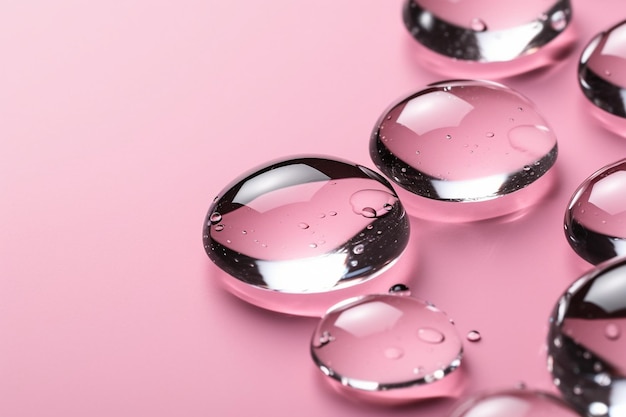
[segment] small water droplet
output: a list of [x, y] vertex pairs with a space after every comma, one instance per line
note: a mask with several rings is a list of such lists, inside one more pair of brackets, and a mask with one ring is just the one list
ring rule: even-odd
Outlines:
[[302, 222], [298, 224], [298, 227], [301, 229], [308, 229], [310, 226], [306, 223]]
[[246, 235], [248, 233], [247, 230], [242, 230], [241, 234], [242, 233], [244, 235]]
[[425, 327], [427, 328], [419, 328], [417, 334], [419, 339], [427, 343], [433, 344], [437, 344], [441, 343], [445, 340], [445, 336], [439, 331], [435, 329]]
[[224, 225], [223, 224], [219, 224], [214, 227], [214, 230], [218, 232], [223, 230], [224, 229]]
[[472, 342], [476, 342], [480, 341], [482, 337], [480, 333], [478, 331], [474, 330], [470, 331], [469, 331], [466, 336], [467, 340]]
[[393, 346], [386, 349], [385, 348], [384, 354], [387, 359], [393, 360], [397, 360], [403, 357], [404, 356], [404, 352], [401, 348]]
[[222, 219], [222, 215], [218, 212], [213, 212], [210, 217], [210, 222], [216, 224], [214, 223], [219, 223]]
[[572, 391], [574, 394], [575, 395], [581, 395], [583, 393], [583, 389], [578, 385], [575, 385], [572, 390]]
[[597, 374], [594, 377], [594, 382], [599, 385], [602, 386], [606, 387], [610, 385], [612, 381], [611, 377], [608, 373], [604, 372]]
[[317, 248], [317, 244], [315, 243], [310, 243], [309, 246], [311, 248]]
[[619, 326], [614, 323], [610, 323], [606, 325], [605, 330], [605, 335], [608, 339], [612, 340], [616, 340], [620, 338], [621, 332]]
[[552, 14], [550, 18], [550, 24], [553, 30], [560, 31], [564, 30], [567, 25], [568, 24], [566, 15], [564, 11], [563, 10], [559, 10]]
[[470, 23], [470, 27], [475, 31], [478, 32], [482, 32], [487, 30], [487, 26], [484, 21], [478, 18], [473, 18]]
[[486, 135], [486, 137], [491, 138], [492, 138], [496, 135], [492, 132], [487, 132]]
[[589, 404], [588, 411], [591, 416], [598, 417], [608, 415], [609, 411], [609, 407], [604, 403], [600, 402], [591, 402], [593, 403]]
[[405, 285], [400, 283], [401, 284], [396, 284], [392, 286], [389, 290], [390, 293], [398, 295], [410, 295], [410, 291], [409, 287]]
[[358, 255], [363, 253], [364, 249], [365, 248], [363, 244], [359, 244], [355, 246], [352, 251], [353, 251], [353, 253]]
[[453, 138], [452, 137], [450, 134], [448, 134], [444, 137], [449, 140]]
[[350, 261], [350, 266], [352, 267], [356, 267], [358, 265], [358, 261], [357, 260], [354, 260]]
[[336, 216], [337, 214], [337, 212], [335, 211], [331, 211], [327, 214], [329, 214], [329, 216]]

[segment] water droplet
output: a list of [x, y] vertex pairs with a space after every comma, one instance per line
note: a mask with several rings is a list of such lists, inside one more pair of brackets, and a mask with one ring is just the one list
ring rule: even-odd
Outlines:
[[[450, 81], [445, 83], [437, 83], [402, 100], [381, 117], [389, 125], [398, 127], [390, 130], [388, 142], [382, 143], [375, 130], [372, 135], [370, 156], [380, 170], [403, 189], [419, 197], [412, 205], [405, 200], [408, 209], [414, 208], [421, 211], [410, 213], [420, 217], [449, 218], [450, 204], [439, 203], [464, 202], [461, 216], [481, 216], [480, 210], [468, 210], [468, 204], [489, 201], [494, 205], [485, 216], [497, 216], [520, 210], [545, 195], [545, 180], [535, 187], [531, 187], [553, 167], [557, 156], [556, 136], [532, 103], [518, 93], [500, 84], [484, 81]], [[511, 108], [524, 107], [516, 123], [509, 122]], [[509, 199], [499, 198], [521, 191], [529, 197], [515, 198], [516, 204], [508, 204]], [[426, 153], [438, 156], [435, 158], [421, 158], [415, 154], [416, 143]], [[441, 140], [442, 136], [453, 138], [462, 136], [470, 140]], [[533, 166], [532, 175], [522, 175], [524, 168]], [[402, 168], [407, 168], [405, 175], [396, 175]], [[466, 148], [471, 145], [476, 152], [470, 153]], [[387, 121], [387, 114], [393, 118]], [[442, 135], [442, 130], [450, 133]]]
[[402, 358], [403, 355], [404, 357], [404, 352], [401, 348], [397, 347], [390, 347], [386, 349], [385, 349], [384, 353], [385, 357], [392, 360], [396, 360]]
[[568, 24], [568, 20], [566, 15], [564, 11], [563, 10], [559, 10], [557, 11], [551, 15], [550, 20], [550, 24], [552, 28], [556, 31], [560, 31], [564, 30], [567, 26]]
[[487, 26], [482, 20], [478, 18], [475, 18], [471, 20], [470, 25], [471, 29], [477, 32], [482, 32], [486, 30], [487, 30]]
[[452, 136], [448, 134], [449, 135], [444, 136], [447, 137], [445, 138], [449, 140], [452, 139]]
[[[365, 396], [369, 393], [379, 398], [402, 400], [434, 397], [442, 394], [436, 386], [429, 383], [446, 378], [456, 378], [460, 374], [454, 371], [461, 365], [462, 344], [454, 326], [450, 324], [445, 314], [439, 310], [429, 308], [428, 304], [412, 297], [400, 297], [391, 293], [358, 297], [345, 301], [329, 309], [318, 325], [312, 338], [311, 354], [315, 362], [324, 374], [331, 378], [328, 382], [333, 382], [347, 390], [356, 390]], [[425, 343], [417, 337], [409, 337], [408, 333], [417, 325], [421, 328], [435, 330], [441, 341], [437, 343]], [[317, 343], [323, 331], [342, 335], [332, 342], [332, 349], [327, 349]]]
[[605, 403], [599, 402], [594, 402], [590, 404], [589, 403], [588, 411], [591, 416], [604, 416], [609, 414], [609, 408]]
[[564, 49], [572, 43], [572, 37], [562, 34], [569, 25], [571, 13], [570, 0], [560, 0], [525, 2], [521, 7], [511, 7], [508, 2], [485, 1], [471, 1], [455, 2], [436, 0], [405, 0], [403, 14], [403, 19], [406, 27], [416, 41], [416, 54], [422, 59], [424, 64], [439, 71], [452, 75], [462, 75], [467, 78], [485, 78], [502, 77], [517, 74], [557, 61], [555, 53]]
[[619, 135], [626, 136], [626, 96], [621, 93], [626, 87], [626, 55], [620, 52], [626, 50], [626, 39], [623, 35], [626, 25], [626, 19], [614, 26], [598, 34], [590, 41], [581, 54], [578, 69], [579, 86], [588, 100], [587, 104], [591, 114], [606, 128]]
[[432, 344], [438, 344], [443, 342], [445, 338], [444, 334], [435, 329], [431, 328], [420, 328], [417, 332], [418, 338], [423, 341]]
[[361, 214], [365, 217], [369, 218], [373, 218], [376, 217], [376, 210], [370, 207], [365, 207], [361, 210]]
[[210, 216], [209, 218], [211, 223], [216, 224], [214, 223], [219, 223], [222, 219], [222, 218], [221, 214], [217, 212], [213, 212]]
[[513, 389], [494, 392], [480, 393], [471, 397], [459, 405], [450, 415], [457, 417], [487, 417], [504, 416], [527, 417], [541, 416], [560, 417], [579, 417], [577, 413], [569, 407], [566, 403], [555, 396], [546, 392], [523, 389]]
[[584, 181], [573, 194], [566, 212], [564, 224], [568, 242], [577, 254], [590, 263], [596, 264], [617, 256], [626, 255], [626, 160], [622, 160], [606, 166], [597, 171]]
[[[232, 186], [222, 191], [209, 209], [203, 230], [206, 252], [216, 266], [228, 273], [218, 276], [227, 283], [226, 288], [236, 288], [235, 294], [252, 303], [265, 308], [292, 314], [319, 316], [327, 309], [328, 305], [354, 295], [361, 284], [383, 271], [398, 258], [408, 243], [409, 221], [393, 189], [380, 175], [363, 166], [324, 158], [298, 158], [271, 163], [243, 176], [232, 182]], [[354, 211], [362, 215], [363, 208], [375, 209], [375, 217], [355, 216], [342, 216], [341, 220], [329, 216]], [[352, 249], [362, 244], [358, 269], [350, 268], [351, 262], [357, 255]], [[371, 232], [361, 236], [368, 226], [388, 232], [381, 235]], [[210, 223], [215, 213], [220, 213], [221, 219], [219, 225]], [[382, 289], [392, 284], [391, 277], [386, 277]], [[392, 205], [394, 209], [389, 212], [384, 204]], [[317, 293], [324, 293], [324, 297], [311, 297]]]
[[607, 337], [607, 327], [617, 326], [621, 328], [626, 321], [623, 314], [626, 309], [626, 258], [615, 258], [593, 269], [574, 282], [560, 298], [550, 324], [549, 339], [560, 338], [563, 347], [548, 346], [548, 354], [554, 357], [551, 374], [562, 382], [559, 387], [565, 400], [583, 415], [591, 412], [592, 407], [600, 407], [595, 403], [603, 405], [603, 412], [596, 410], [598, 415], [618, 415], [623, 405], [623, 398], [620, 393], [625, 380], [623, 374], [626, 364], [622, 339], [615, 340]]
[[469, 331], [466, 336], [467, 340], [472, 342], [476, 342], [480, 341], [482, 337], [480, 333], [478, 331], [474, 330], [470, 331]]
[[621, 332], [619, 326], [613, 323], [610, 323], [606, 325], [605, 330], [605, 335], [608, 339], [612, 340], [616, 340], [620, 338]]
[[357, 260], [354, 260], [350, 261], [350, 266], [352, 267], [356, 267], [358, 265], [358, 261]]
[[403, 284], [395, 284], [389, 289], [389, 293], [391, 293], [397, 295], [410, 295], [410, 291], [409, 287]]
[[362, 254], [364, 251], [365, 247], [363, 244], [359, 244], [355, 246], [352, 251], [354, 252], [352, 253], [359, 255], [357, 254]]

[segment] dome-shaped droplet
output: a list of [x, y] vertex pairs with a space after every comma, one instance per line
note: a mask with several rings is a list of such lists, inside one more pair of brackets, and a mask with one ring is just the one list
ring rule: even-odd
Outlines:
[[481, 340], [482, 338], [481, 333], [475, 330], [472, 330], [468, 332], [466, 336], [466, 339], [471, 342], [477, 342]]
[[421, 212], [412, 212], [421, 217], [440, 216], [445, 219], [453, 219], [456, 215], [446, 212], [453, 209], [454, 202], [468, 203], [457, 210], [463, 220], [493, 217], [517, 211], [530, 205], [545, 193], [550, 184], [547, 174], [557, 158], [557, 140], [549, 125], [528, 99], [511, 89], [500, 84], [484, 81], [447, 81], [434, 84], [397, 102], [381, 116], [373, 132], [370, 144], [370, 157], [381, 171], [405, 190], [420, 197], [416, 200], [402, 197], [407, 209], [411, 208], [411, 199]]
[[451, 414], [450, 417], [552, 417], [580, 417], [576, 412], [560, 399], [548, 393], [523, 389], [511, 390], [478, 394], [461, 403]]
[[396, 295], [410, 295], [410, 289], [409, 287], [405, 285], [400, 283], [401, 284], [395, 284], [389, 288], [389, 293]]
[[[402, 401], [454, 395], [452, 387], [458, 385], [458, 378], [449, 375], [460, 366], [462, 353], [462, 344], [455, 327], [444, 313], [433, 306], [415, 298], [390, 294], [360, 296], [341, 303], [330, 309], [319, 323], [312, 338], [311, 349], [312, 358], [331, 383], [344, 388], [344, 393], [374, 400], [393, 400]], [[317, 341], [326, 333], [334, 335], [332, 343], [321, 344]]]
[[607, 129], [626, 137], [626, 20], [595, 36], [583, 51], [579, 62], [578, 75], [580, 86], [590, 105], [591, 112]]
[[548, 340], [560, 340], [560, 344], [548, 343], [549, 368], [554, 378], [560, 381], [558, 387], [567, 401], [583, 414], [618, 416], [622, 414], [626, 404], [626, 340], [619, 336], [620, 330], [626, 323], [626, 258], [616, 258], [600, 265], [573, 283], [559, 300], [551, 317]]
[[591, 263], [596, 264], [616, 256], [626, 255], [626, 160], [621, 160], [600, 169], [583, 182], [573, 195], [565, 215], [564, 226], [567, 239], [572, 248], [584, 259]]
[[573, 42], [574, 36], [568, 28], [572, 14], [570, 0], [530, 0], [516, 3], [513, 8], [509, 2], [496, 0], [455, 1], [451, 0], [405, 0], [403, 15], [405, 25], [417, 42], [417, 57], [431, 68], [443, 73], [467, 76], [480, 76], [487, 78], [507, 76], [517, 74], [554, 63]]
[[396, 282], [394, 277], [370, 279], [396, 261], [408, 243], [409, 225], [404, 209], [390, 184], [383, 178], [370, 169], [342, 161], [313, 157], [286, 160], [270, 164], [239, 178], [222, 191], [209, 209], [203, 232], [205, 250], [213, 262], [225, 272], [219, 275], [231, 292], [252, 303], [273, 310], [295, 314], [320, 315], [330, 306], [343, 299], [364, 293], [383, 292]]

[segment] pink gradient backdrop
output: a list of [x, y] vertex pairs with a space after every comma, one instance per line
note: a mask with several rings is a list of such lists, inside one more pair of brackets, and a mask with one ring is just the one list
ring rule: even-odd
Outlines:
[[[309, 357], [308, 344], [317, 320], [285, 316], [255, 308], [226, 293], [217, 283], [215, 270], [202, 249], [202, 220], [215, 194], [239, 174], [265, 161], [297, 154], [330, 154], [372, 167], [367, 150], [370, 131], [382, 111], [395, 99], [445, 77], [419, 67], [411, 39], [401, 23], [401, 0], [344, 2], [325, 0], [316, 2], [136, 1], [92, 2], [63, 0], [55, 1], [7, 1], [0, 4], [0, 222], [0, 417], [66, 416], [300, 416], [445, 416], [456, 399], [433, 401], [395, 409], [364, 405], [336, 395], [322, 380]], [[431, 301], [453, 318], [462, 334], [477, 328], [484, 338], [478, 343], [466, 343], [464, 395], [484, 389], [510, 388], [523, 380], [529, 388], [552, 389], [545, 367], [544, 341], [551, 307], [565, 287], [588, 268], [567, 245], [561, 225], [567, 202], [579, 183], [597, 169], [626, 155], [626, 140], [594, 124], [576, 82], [577, 58], [588, 39], [626, 15], [624, 0], [572, 0], [578, 43], [572, 56], [552, 69], [502, 81], [532, 99], [558, 135], [560, 149], [557, 188], [526, 216], [507, 223], [446, 224], [413, 219], [412, 253], [396, 265], [400, 280], [408, 279], [415, 295]]]

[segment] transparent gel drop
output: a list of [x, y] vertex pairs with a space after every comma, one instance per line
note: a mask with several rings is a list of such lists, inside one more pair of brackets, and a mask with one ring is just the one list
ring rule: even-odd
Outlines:
[[572, 17], [570, 0], [534, 0], [511, 2], [496, 0], [405, 0], [403, 18], [406, 27], [417, 42], [419, 59], [431, 68], [444, 73], [468, 76], [481, 76], [485, 78], [510, 76], [555, 63], [563, 57], [573, 42], [574, 36], [568, 28]]
[[616, 133], [626, 137], [626, 20], [595, 36], [582, 52], [579, 64], [578, 72], [579, 84], [588, 101], [591, 111], [604, 126]]
[[550, 319], [550, 328], [548, 338], [548, 367], [555, 380], [559, 381], [558, 387], [567, 401], [582, 414], [597, 416], [623, 416], [626, 406], [626, 338], [619, 337], [626, 324], [626, 258], [616, 258], [600, 265], [573, 283], [559, 300]]
[[[461, 363], [462, 344], [455, 327], [444, 313], [432, 305], [412, 297], [393, 294], [368, 295], [347, 300], [330, 309], [319, 323], [313, 335], [311, 345], [311, 355], [316, 364], [332, 384], [346, 394], [372, 400], [409, 401], [444, 396], [454, 396], [460, 378], [451, 378]], [[320, 342], [329, 338], [324, 335], [333, 335], [333, 340], [329, 343]]]
[[596, 264], [614, 257], [626, 255], [626, 160], [620, 160], [597, 171], [582, 183], [571, 199], [565, 215], [564, 228], [568, 242], [578, 255], [589, 262]]
[[560, 399], [548, 393], [523, 389], [478, 394], [463, 402], [451, 413], [450, 417], [580, 417], [576, 412]]
[[411, 205], [421, 212], [412, 212], [419, 217], [440, 216], [448, 220], [457, 216], [464, 220], [474, 220], [504, 215], [529, 206], [546, 192], [551, 182], [547, 174], [554, 164], [557, 156], [557, 141], [555, 135], [544, 118], [540, 115], [532, 102], [512, 89], [492, 81], [447, 81], [436, 83], [395, 103], [381, 116], [373, 131], [370, 143], [370, 155], [375, 164], [384, 174], [417, 199], [401, 197], [409, 210]]
[[205, 250], [211, 260], [225, 272], [219, 277], [233, 293], [247, 301], [265, 308], [286, 313], [319, 316], [330, 306], [341, 300], [357, 295], [388, 290], [396, 281], [391, 281], [379, 274], [396, 261], [408, 244], [409, 222], [402, 205], [390, 184], [382, 177], [370, 169], [343, 161], [316, 157], [309, 157], [274, 162], [236, 179], [220, 193], [209, 209], [203, 232]]

